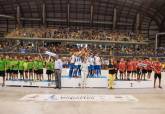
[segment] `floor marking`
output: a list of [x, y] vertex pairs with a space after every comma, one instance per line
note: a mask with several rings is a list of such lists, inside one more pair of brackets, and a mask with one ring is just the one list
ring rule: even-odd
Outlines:
[[20, 99], [20, 100], [25, 101], [47, 101], [51, 102], [68, 101], [77, 101], [81, 102], [85, 101], [102, 102], [137, 102], [138, 100], [138, 99], [131, 95], [105, 95], [89, 94], [31, 94], [27, 95]]

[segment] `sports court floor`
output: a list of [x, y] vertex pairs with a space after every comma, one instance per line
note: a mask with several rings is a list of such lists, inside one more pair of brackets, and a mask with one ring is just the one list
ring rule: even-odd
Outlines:
[[[104, 88], [89, 88], [85, 89], [71, 88], [64, 88], [61, 90], [50, 88], [41, 88], [19, 87], [3, 87], [5, 88], [0, 87], [0, 114], [165, 114], [165, 82], [163, 79], [163, 89], [157, 89], [159, 88], [153, 89], [115, 89], [111, 90]], [[117, 95], [126, 95], [128, 94], [133, 96], [139, 100], [136, 102], [83, 102], [50, 102], [44, 101], [46, 102], [34, 101], [22, 101], [19, 99], [29, 94], [90, 94]]]

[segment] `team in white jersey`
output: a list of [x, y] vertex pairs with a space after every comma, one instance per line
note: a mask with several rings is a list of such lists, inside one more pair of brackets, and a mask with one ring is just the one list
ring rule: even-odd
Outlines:
[[82, 56], [82, 53], [80, 52], [77, 52], [73, 53], [70, 59], [70, 63], [69, 67], [70, 65], [69, 69], [70, 67], [69, 72], [69, 77], [80, 77], [82, 76], [81, 73], [82, 75], [81, 71], [82, 71], [81, 67], [84, 62], [83, 62], [85, 59], [85, 64], [87, 64], [87, 66], [88, 66], [86, 71], [88, 71], [87, 76], [88, 77], [90, 78], [97, 77], [101, 76], [101, 58], [97, 55], [99, 54], [95, 54], [95, 55], [91, 53], [90, 55], [88, 54], [83, 54], [86, 56]]

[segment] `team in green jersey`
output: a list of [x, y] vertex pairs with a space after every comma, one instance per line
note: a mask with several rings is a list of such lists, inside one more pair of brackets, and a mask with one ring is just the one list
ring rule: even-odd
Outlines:
[[26, 58], [20, 57], [13, 57], [5, 56], [7, 57], [0, 56], [0, 76], [3, 77], [3, 86], [5, 82], [5, 78], [7, 80], [20, 80], [18, 79], [25, 80], [43, 80], [43, 68], [46, 68], [47, 70], [46, 72], [48, 76], [48, 80], [51, 81], [52, 79], [52, 74], [54, 70], [54, 63], [53, 59], [47, 60], [48, 59], [44, 59], [39, 56], [33, 57], [35, 58], [27, 57]]

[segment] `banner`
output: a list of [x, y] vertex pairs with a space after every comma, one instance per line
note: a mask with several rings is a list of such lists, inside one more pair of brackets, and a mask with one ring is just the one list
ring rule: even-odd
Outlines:
[[131, 95], [104, 95], [88, 94], [29, 94], [31, 95], [26, 95], [26, 96], [20, 99], [20, 100], [27, 101], [48, 101], [52, 102], [67, 101], [77, 101], [82, 102], [86, 101], [97, 102], [136, 102], [139, 100], [137, 99]]

